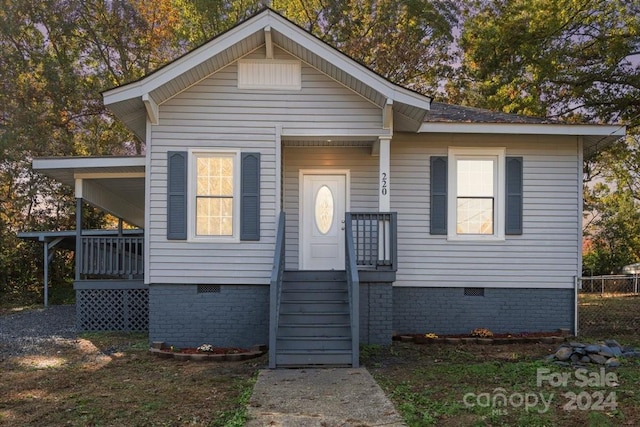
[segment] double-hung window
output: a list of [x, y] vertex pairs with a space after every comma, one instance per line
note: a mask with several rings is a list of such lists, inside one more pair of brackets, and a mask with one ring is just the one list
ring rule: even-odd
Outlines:
[[197, 149], [186, 151], [167, 151], [167, 240], [180, 240], [207, 241], [213, 240], [236, 241], [260, 241], [260, 176], [260, 152], [218, 151]]
[[524, 194], [523, 190], [524, 166], [523, 157], [505, 156], [506, 148], [472, 148], [450, 147], [447, 156], [430, 156], [430, 235], [446, 235], [448, 240], [468, 240], [497, 241], [504, 240], [505, 236], [523, 235], [523, 210]]
[[449, 194], [455, 195], [449, 199], [449, 225], [448, 234], [450, 238], [503, 238], [504, 206], [504, 174], [504, 149], [469, 149], [449, 148]]
[[505, 152], [504, 148], [465, 148], [451, 147], [448, 154], [448, 217], [447, 221], [448, 227], [447, 234], [449, 239], [456, 240], [479, 240], [504, 239], [504, 224]]
[[237, 238], [238, 218], [238, 154], [234, 152], [230, 153], [208, 152], [191, 152], [192, 191], [191, 208], [192, 225], [191, 236], [195, 238]]

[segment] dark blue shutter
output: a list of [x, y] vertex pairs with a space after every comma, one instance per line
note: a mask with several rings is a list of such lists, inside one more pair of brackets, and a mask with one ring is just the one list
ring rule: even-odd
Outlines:
[[260, 240], [260, 153], [242, 153], [241, 158], [241, 201], [240, 208], [241, 212], [240, 223], [240, 240], [251, 240], [255, 241]]
[[506, 223], [505, 232], [506, 235], [521, 235], [523, 232], [523, 157], [506, 157], [506, 206], [505, 219]]
[[168, 158], [167, 195], [167, 239], [172, 240], [182, 240], [187, 239], [187, 152], [168, 151]]
[[430, 167], [430, 192], [431, 196], [430, 203], [430, 233], [433, 235], [447, 235], [447, 171], [448, 161], [446, 156], [432, 156]]

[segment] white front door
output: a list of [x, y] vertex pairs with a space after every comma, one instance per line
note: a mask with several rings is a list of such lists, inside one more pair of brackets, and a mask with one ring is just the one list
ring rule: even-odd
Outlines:
[[327, 174], [321, 173], [302, 173], [300, 217], [300, 257], [302, 270], [345, 270], [345, 254], [344, 227], [345, 211], [347, 207], [347, 174], [327, 171]]

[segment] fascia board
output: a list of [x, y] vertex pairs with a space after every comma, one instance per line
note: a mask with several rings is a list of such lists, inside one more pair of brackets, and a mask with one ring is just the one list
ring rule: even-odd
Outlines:
[[93, 168], [104, 170], [104, 168], [117, 167], [115, 168], [130, 167], [145, 167], [145, 157], [131, 157], [93, 157], [44, 158], [37, 158], [33, 159], [32, 166], [34, 170], [49, 169], [69, 169], [80, 168], [84, 169]]
[[219, 36], [210, 42], [200, 47], [167, 65], [162, 69], [137, 82], [103, 92], [104, 105], [109, 105], [121, 101], [142, 96], [180, 76], [187, 71], [206, 61], [258, 31], [263, 31], [265, 26], [269, 25], [269, 16], [265, 14], [247, 22]]
[[431, 98], [422, 95], [401, 87], [392, 83], [353, 60], [314, 36], [300, 29], [277, 15], [271, 15], [274, 22], [271, 29], [277, 31], [302, 47], [317, 54], [324, 60], [328, 62], [381, 93], [384, 96], [393, 100], [428, 110], [430, 109]]
[[626, 127], [613, 125], [594, 125], [584, 124], [580, 125], [564, 124], [527, 124], [505, 123], [441, 123], [427, 122], [422, 124], [418, 132], [421, 133], [466, 133], [489, 134], [514, 134], [537, 135], [556, 135], [589, 136], [624, 136], [626, 133]]

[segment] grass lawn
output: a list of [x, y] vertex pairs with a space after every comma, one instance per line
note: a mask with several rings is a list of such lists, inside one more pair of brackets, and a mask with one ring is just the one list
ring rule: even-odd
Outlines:
[[160, 359], [149, 355], [146, 335], [104, 334], [85, 335], [73, 345], [62, 346], [46, 356], [32, 356], [10, 359], [0, 363], [0, 425], [13, 426], [239, 426], [244, 425], [245, 405], [250, 395], [257, 371], [266, 364], [266, 356], [243, 362], [179, 362], [172, 359]]
[[[613, 377], [604, 375], [595, 366], [584, 372], [577, 372], [570, 368], [561, 368], [543, 361], [544, 357], [555, 351], [558, 345], [546, 344], [475, 345], [448, 345], [444, 344], [418, 345], [411, 343], [394, 342], [390, 347], [365, 346], [362, 353], [362, 361], [385, 391], [410, 426], [535, 426], [640, 426], [640, 359], [624, 360], [621, 367], [612, 371], [617, 384], [613, 385]], [[542, 378], [542, 385], [537, 384], [538, 369], [548, 369], [547, 374], [559, 379], [563, 375], [567, 377], [566, 385], [559, 385]], [[637, 335], [635, 341], [617, 337], [622, 344], [639, 346]], [[500, 394], [508, 398], [506, 405], [501, 405]], [[583, 342], [596, 342], [583, 337]], [[529, 410], [524, 408], [528, 400]], [[543, 400], [550, 403], [547, 408]]]
[[[610, 371], [616, 378], [606, 377], [594, 365], [579, 378], [575, 370], [546, 363], [542, 360], [557, 349], [558, 344], [462, 345], [431, 344], [427, 345], [395, 342], [389, 347], [363, 346], [361, 360], [385, 391], [410, 426], [640, 426], [640, 359], [625, 359], [619, 368]], [[245, 408], [258, 370], [267, 365], [267, 357], [241, 362], [180, 362], [173, 359], [160, 359], [149, 355], [146, 335], [101, 333], [84, 335], [76, 341], [58, 345], [47, 356], [23, 356], [0, 361], [0, 426], [243, 426], [245, 419]], [[610, 333], [580, 340], [591, 344], [601, 338], [614, 338], [624, 345], [631, 345], [640, 350], [640, 336], [636, 331], [627, 335]], [[548, 379], [537, 384], [540, 369], [546, 369], [547, 377], [566, 378], [566, 384], [554, 387]], [[583, 378], [596, 378], [585, 386], [580, 384]], [[500, 396], [504, 396], [508, 401], [501, 405]]]
[[635, 294], [597, 293], [581, 293], [579, 296], [579, 329], [581, 334], [585, 334], [603, 336], [615, 336], [628, 334], [632, 335], [637, 334], [640, 329], [640, 295]]

